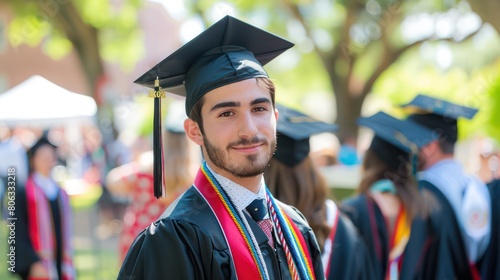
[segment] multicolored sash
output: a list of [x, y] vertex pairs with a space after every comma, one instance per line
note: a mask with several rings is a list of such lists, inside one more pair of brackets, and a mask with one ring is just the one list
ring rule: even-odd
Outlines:
[[[266, 266], [258, 245], [255, 239], [254, 235], [241, 212], [237, 210], [228, 196], [210, 172], [204, 162], [197, 174], [194, 185], [210, 206], [224, 234], [231, 253], [238, 279], [269, 279]], [[271, 213], [277, 229], [282, 231], [284, 239], [290, 250], [291, 256], [298, 270], [299, 276], [303, 279], [315, 279], [311, 258], [303, 237], [295, 224], [276, 203], [272, 196], [268, 191], [268, 201], [274, 209]]]
[[[267, 193], [267, 199], [273, 221], [277, 229], [278, 235], [283, 246], [287, 258], [287, 262], [293, 279], [315, 279], [314, 271], [312, 268], [312, 262], [308, 248], [300, 231], [296, 225], [291, 219], [276, 203], [276, 201], [268, 189], [266, 189]], [[298, 272], [294, 271], [294, 267], [298, 269]]]
[[390, 242], [390, 247], [391, 249], [389, 255], [388, 271], [386, 279], [393, 280], [399, 279], [399, 274], [401, 266], [401, 260], [407, 243], [409, 239], [411, 228], [407, 219], [407, 214], [405, 209], [403, 205], [401, 205], [399, 211], [395, 224], [394, 228]]

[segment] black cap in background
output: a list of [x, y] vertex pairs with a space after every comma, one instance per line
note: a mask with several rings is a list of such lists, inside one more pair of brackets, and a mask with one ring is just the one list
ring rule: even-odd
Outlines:
[[408, 119], [433, 130], [435, 134], [439, 135], [441, 139], [454, 144], [458, 138], [457, 119], [461, 118], [472, 119], [478, 110], [473, 108], [463, 106], [451, 103], [447, 101], [421, 94], [418, 94], [410, 103], [401, 106], [410, 113]]
[[369, 128], [373, 130], [375, 134], [372, 140], [370, 147], [379, 158], [392, 168], [396, 169], [401, 164], [406, 164], [411, 160], [410, 156], [418, 156], [418, 150], [427, 144], [436, 139], [436, 135], [429, 129], [425, 127], [407, 120], [401, 120], [393, 117], [383, 112], [379, 112], [369, 117], [362, 117], [358, 119], [358, 124]]
[[277, 104], [277, 108], [279, 112], [279, 117], [277, 125], [277, 149], [274, 157], [281, 162], [290, 167], [292, 167], [303, 161], [310, 151], [310, 145], [309, 140], [312, 135], [327, 132], [333, 132], [337, 130], [337, 125], [326, 123], [315, 119], [300, 112], [285, 106]]

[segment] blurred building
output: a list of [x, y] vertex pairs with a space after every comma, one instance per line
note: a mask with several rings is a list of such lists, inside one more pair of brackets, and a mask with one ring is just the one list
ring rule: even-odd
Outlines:
[[[14, 47], [8, 42], [7, 31], [8, 24], [14, 16], [12, 12], [4, 1], [0, 5], [0, 94], [24, 81], [33, 75], [39, 75], [68, 90], [74, 92], [89, 95], [91, 91], [86, 88], [84, 73], [80, 67], [78, 58], [74, 50], [64, 57], [55, 61], [43, 52], [43, 43], [34, 47], [23, 45]], [[116, 95], [122, 98], [130, 97], [135, 91], [133, 81], [143, 73], [176, 49], [181, 45], [178, 34], [179, 23], [170, 16], [162, 5], [155, 2], [145, 1], [143, 6], [138, 12], [138, 23], [143, 32], [143, 38], [145, 46], [145, 56], [137, 63], [135, 68], [127, 72], [121, 69], [117, 63], [104, 62], [105, 71], [108, 76], [106, 88], [106, 94]], [[114, 99], [112, 95], [109, 99]]]

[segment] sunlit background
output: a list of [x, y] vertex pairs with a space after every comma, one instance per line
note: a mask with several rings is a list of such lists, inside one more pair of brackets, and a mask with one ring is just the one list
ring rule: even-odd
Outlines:
[[[469, 171], [488, 181], [499, 174], [500, 124], [500, 4], [497, 0], [469, 1], [442, 0], [401, 1], [391, 0], [285, 0], [281, 1], [253, 0], [218, 1], [208, 0], [108, 0], [47, 0], [27, 1], [1, 0], [0, 8], [0, 128], [19, 137], [23, 147], [29, 147], [44, 130], [50, 130], [53, 138], [60, 143], [67, 161], [55, 169], [55, 174], [72, 197], [72, 205], [75, 209], [75, 241], [78, 279], [115, 279], [120, 265], [116, 256], [116, 242], [122, 211], [127, 202], [112, 198], [107, 202], [102, 199], [103, 178], [110, 169], [129, 160], [130, 154], [127, 149], [138, 135], [150, 138], [152, 130], [152, 100], [147, 97], [147, 89], [132, 83], [136, 78], [222, 17], [229, 14], [292, 41], [296, 45], [264, 67], [277, 85], [277, 101], [327, 122], [336, 123], [340, 128], [336, 135], [320, 135], [312, 139], [312, 148], [332, 188], [332, 197], [340, 199], [351, 193], [359, 178], [359, 163], [370, 138], [370, 132], [357, 128], [356, 119], [382, 110], [398, 117], [405, 117], [398, 106], [409, 101], [418, 93], [424, 93], [464, 105], [479, 108], [479, 112], [472, 121], [461, 121], [457, 156]], [[78, 94], [93, 98], [89, 107], [84, 110]], [[11, 279], [4, 268], [0, 266], [0, 279]], [[178, 97], [168, 95], [164, 103], [165, 108]], [[54, 92], [67, 94], [68, 100], [55, 96]], [[5, 254], [1, 250], [0, 263], [5, 264]], [[6, 172], [5, 162], [0, 172]]]

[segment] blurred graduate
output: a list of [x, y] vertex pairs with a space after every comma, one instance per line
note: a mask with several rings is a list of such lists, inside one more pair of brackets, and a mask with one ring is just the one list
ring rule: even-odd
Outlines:
[[500, 279], [500, 238], [497, 237], [500, 236], [500, 203], [498, 203], [500, 200], [500, 179], [495, 179], [487, 184], [490, 195], [492, 208], [491, 227], [491, 239], [488, 248], [485, 253], [482, 259], [478, 262], [478, 266], [480, 274], [483, 279]]
[[337, 126], [316, 120], [300, 112], [278, 104], [277, 106], [280, 115], [277, 126], [277, 150], [264, 174], [266, 184], [273, 195], [282, 202], [295, 206], [303, 214], [316, 235], [320, 247], [322, 251], [323, 265], [327, 279], [373, 279], [373, 269], [364, 244], [351, 221], [339, 211], [335, 202], [328, 198], [329, 188], [323, 176], [310, 155], [310, 137], [316, 134], [336, 131]]
[[418, 149], [433, 139], [432, 131], [411, 122], [397, 119], [383, 112], [379, 112], [369, 117], [363, 117], [357, 120], [359, 125], [371, 129], [374, 133], [370, 146], [365, 153], [362, 168], [362, 177], [355, 196], [345, 199], [340, 206], [342, 212], [348, 216], [359, 231], [366, 246], [375, 271], [372, 279], [413, 279], [400, 277], [402, 261], [414, 252], [413, 248], [407, 246], [412, 228], [412, 222], [417, 217], [424, 217], [428, 211], [419, 192], [418, 186], [414, 178], [417, 166]]
[[59, 186], [52, 176], [52, 169], [56, 163], [56, 147], [46, 137], [42, 135], [28, 151], [29, 175], [24, 186], [17, 186], [16, 191], [16, 209], [15, 213], [16, 223], [16, 236], [15, 241], [16, 259], [15, 272], [23, 279], [55, 279], [68, 280], [75, 279], [75, 269], [73, 263], [72, 232], [72, 211], [67, 193]]
[[489, 188], [474, 175], [466, 173], [460, 163], [454, 159], [454, 149], [458, 136], [457, 119], [462, 118], [471, 119], [477, 113], [476, 109], [458, 105], [443, 100], [420, 94], [407, 104], [402, 106], [410, 113], [408, 120], [431, 129], [437, 137], [421, 149], [421, 171], [418, 175], [419, 183], [423, 190], [430, 192], [437, 201], [438, 207], [434, 208], [428, 220], [414, 223], [415, 233], [410, 240], [410, 244], [420, 251], [411, 258], [406, 258], [404, 266], [408, 268], [408, 276], [420, 279], [500, 279], [499, 250], [498, 244], [500, 237], [498, 230], [498, 222], [499, 216], [498, 205], [492, 208], [494, 204], [498, 204], [498, 191], [492, 184]]
[[[160, 87], [168, 91], [186, 96], [186, 113], [189, 118], [184, 123], [184, 130], [190, 139], [201, 147], [204, 159], [192, 186], [169, 207], [160, 219], [152, 224], [139, 235], [132, 245], [119, 272], [118, 279], [324, 279], [320, 251], [313, 232], [301, 214], [295, 209], [276, 200], [264, 185], [263, 173], [274, 152], [276, 144], [276, 124], [278, 116], [274, 101], [274, 86], [262, 66], [293, 45], [287, 41], [232, 17], [226, 16], [161, 62], [135, 82], [152, 88], [156, 111], [162, 94]], [[161, 161], [161, 151], [155, 149], [155, 196], [162, 196]], [[162, 129], [157, 122], [159, 118], [155, 111], [155, 132]], [[155, 139], [157, 145], [161, 140]]]

